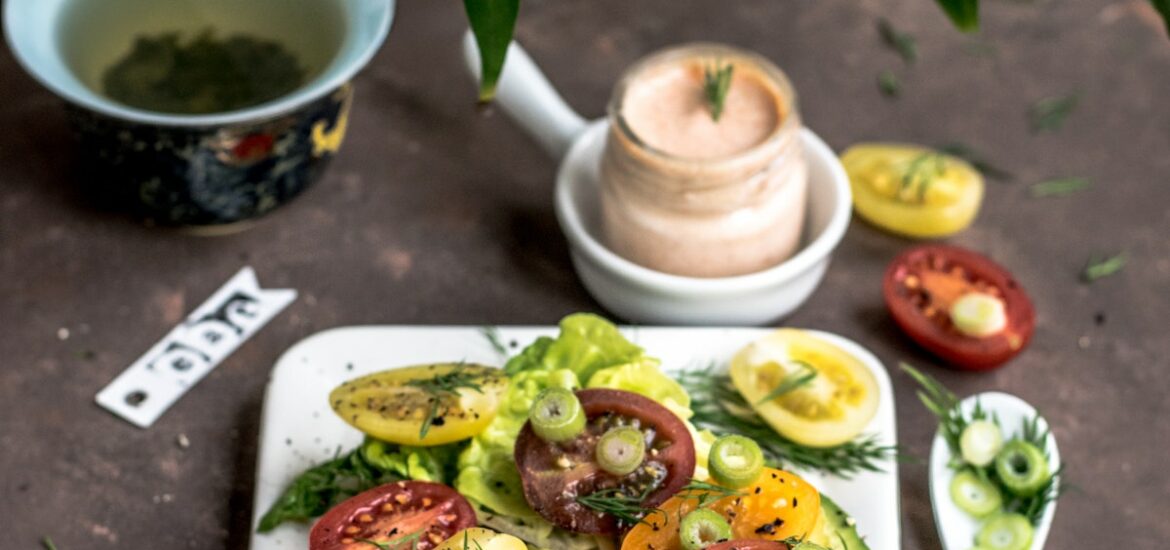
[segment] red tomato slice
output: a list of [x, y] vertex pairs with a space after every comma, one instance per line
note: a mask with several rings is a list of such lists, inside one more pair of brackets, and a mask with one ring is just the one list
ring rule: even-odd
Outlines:
[[[578, 502], [577, 498], [601, 491], [616, 489], [629, 496], [647, 495], [640, 504], [645, 508], [652, 508], [662, 503], [690, 482], [695, 468], [694, 443], [686, 426], [677, 416], [652, 399], [626, 391], [607, 389], [589, 389], [576, 392], [588, 421], [585, 432], [573, 440], [559, 444], [547, 442], [537, 436], [527, 422], [519, 435], [515, 448], [516, 463], [521, 474], [525, 497], [532, 508], [553, 524], [573, 532], [595, 534], [613, 534], [621, 527], [613, 516], [601, 513]], [[616, 476], [601, 469], [594, 459], [597, 439], [617, 421], [642, 429], [645, 435], [647, 453], [642, 466], [627, 476]]]
[[380, 486], [349, 498], [331, 509], [315, 523], [309, 535], [309, 550], [370, 550], [372, 545], [359, 539], [391, 544], [394, 550], [430, 550], [459, 531], [477, 525], [476, 515], [469, 502], [452, 488], [436, 483], [417, 481], [401, 481]]
[[[912, 248], [899, 255], [888, 267], [883, 282], [883, 296], [895, 322], [917, 343], [953, 366], [969, 370], [985, 370], [999, 366], [1020, 352], [1028, 343], [1034, 330], [1035, 318], [1032, 304], [1026, 293], [1007, 270], [978, 253], [954, 246], [931, 244]], [[1007, 320], [1005, 329], [987, 337], [974, 337], [959, 333], [950, 320], [950, 307], [961, 295], [974, 291], [987, 293], [1004, 300]]]
[[727, 541], [710, 546], [705, 550], [789, 550], [790, 547], [786, 544], [781, 542], [762, 540], [738, 540], [736, 541]]

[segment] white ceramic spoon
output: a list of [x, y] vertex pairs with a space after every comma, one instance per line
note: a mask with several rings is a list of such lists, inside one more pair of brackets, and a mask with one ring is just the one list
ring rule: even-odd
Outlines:
[[[930, 458], [930, 490], [936, 523], [944, 550], [968, 550], [974, 546], [974, 539], [981, 523], [957, 507], [951, 498], [949, 488], [955, 472], [947, 466], [953, 455], [941, 433], [935, 435]], [[1024, 422], [1036, 416], [1037, 412], [1031, 405], [1015, 396], [999, 392], [987, 392], [965, 398], [959, 406], [966, 416], [974, 410], [977, 400], [988, 414], [997, 417], [1004, 434], [1005, 441], [1019, 434]], [[1041, 550], [1044, 546], [1056, 508], [1056, 501], [1049, 504], [1035, 530], [1031, 550]], [[1060, 466], [1061, 460], [1054, 436], [1049, 436], [1045, 450], [1050, 458], [1050, 468], [1055, 472]], [[1040, 418], [1038, 424], [1040, 431], [1048, 430], [1049, 426], [1045, 419]]]

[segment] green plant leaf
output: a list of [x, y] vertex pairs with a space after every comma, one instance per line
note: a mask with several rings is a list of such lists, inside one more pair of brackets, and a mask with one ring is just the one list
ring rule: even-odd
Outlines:
[[481, 102], [491, 101], [495, 95], [497, 83], [505, 62], [508, 47], [512, 39], [515, 25], [519, 10], [519, 0], [464, 0], [465, 10], [479, 49], [481, 66], [481, 74], [479, 96]]
[[1170, 35], [1170, 0], [1150, 0], [1155, 9], [1161, 14], [1166, 26], [1168, 35]]
[[955, 26], [962, 32], [972, 32], [977, 30], [979, 25], [979, 0], [937, 0], [940, 5], [949, 17]]

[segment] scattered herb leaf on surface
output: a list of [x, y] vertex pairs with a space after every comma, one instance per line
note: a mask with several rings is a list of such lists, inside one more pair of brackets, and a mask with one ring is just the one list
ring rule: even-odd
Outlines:
[[1082, 273], [1082, 280], [1087, 283], [1091, 283], [1099, 279], [1110, 276], [1120, 271], [1126, 265], [1127, 259], [1125, 252], [1107, 258], [1091, 257], [1088, 262]]
[[52, 540], [47, 535], [41, 539], [41, 544], [44, 550], [57, 550], [57, 548], [54, 544]]
[[1075, 110], [1079, 102], [1079, 94], [1073, 94], [1042, 98], [1031, 105], [1028, 113], [1032, 131], [1038, 133], [1047, 131], [1051, 132], [1059, 130], [1064, 124], [1069, 115]]
[[892, 70], [886, 69], [879, 74], [877, 81], [879, 89], [885, 96], [893, 98], [900, 97], [902, 89], [901, 81]]
[[978, 29], [979, 25], [979, 0], [937, 0], [956, 28], [963, 32], [972, 32]]
[[1088, 178], [1080, 177], [1072, 177], [1068, 178], [1057, 178], [1044, 181], [1033, 184], [1029, 190], [1031, 196], [1035, 198], [1040, 198], [1067, 195], [1087, 188], [1091, 186], [1091, 182]]
[[1165, 23], [1168, 35], [1170, 35], [1170, 0], [1151, 0], [1154, 7], [1161, 15]]
[[494, 326], [485, 326], [481, 328], [481, 332], [488, 342], [497, 353], [505, 358], [509, 356], [508, 348], [501, 339], [499, 333], [498, 328]]
[[879, 34], [884, 44], [896, 51], [907, 64], [912, 64], [917, 61], [918, 53], [916, 41], [912, 35], [902, 32], [897, 29], [886, 18], [879, 18], [877, 26]]
[[765, 403], [791, 392], [810, 383], [817, 377], [818, 373], [815, 368], [803, 361], [795, 361], [799, 367], [797, 371], [789, 374], [770, 392], [758, 401], [756, 405]]

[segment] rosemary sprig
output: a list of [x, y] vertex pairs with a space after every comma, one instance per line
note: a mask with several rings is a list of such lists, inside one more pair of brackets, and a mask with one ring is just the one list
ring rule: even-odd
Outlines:
[[905, 363], [901, 363], [900, 368], [912, 377], [921, 386], [917, 394], [921, 402], [939, 419], [940, 425], [939, 429], [953, 456], [959, 456], [960, 452], [959, 440], [963, 431], [972, 420], [981, 419], [987, 417], [980, 406], [975, 407], [977, 415], [973, 414], [970, 420], [965, 417], [959, 407], [959, 399], [944, 386], [941, 382]]
[[427, 379], [413, 380], [405, 383], [405, 385], [415, 387], [430, 395], [428, 410], [420, 428], [419, 439], [424, 439], [437, 418], [444, 398], [458, 398], [458, 390], [464, 388], [472, 390], [482, 394], [481, 375], [470, 372], [460, 367], [456, 368], [450, 372]]
[[938, 148], [939, 152], [959, 158], [967, 162], [973, 167], [987, 177], [1001, 181], [1010, 181], [1014, 179], [1014, 175], [1010, 172], [993, 164], [982, 155], [969, 146], [959, 143], [949, 143]]
[[904, 193], [917, 186], [917, 201], [924, 204], [928, 189], [935, 181], [939, 177], [945, 174], [945, 156], [935, 151], [927, 151], [911, 160], [908, 168], [901, 181], [900, 193]]
[[897, 29], [885, 18], [880, 18], [877, 23], [877, 27], [879, 35], [886, 46], [896, 51], [907, 64], [912, 64], [916, 62], [918, 54], [916, 41], [912, 35], [902, 32]]
[[734, 65], [730, 63], [724, 65], [716, 64], [704, 68], [704, 76], [703, 93], [713, 120], [718, 122], [722, 114], [727, 95], [731, 84]]
[[758, 405], [765, 403], [791, 392], [812, 382], [818, 375], [818, 371], [811, 365], [803, 361], [794, 361], [797, 365], [798, 369], [784, 377], [775, 389], [774, 389], [756, 403]]
[[665, 513], [660, 508], [648, 508], [641, 506], [648, 494], [656, 487], [649, 487], [639, 495], [630, 495], [619, 488], [605, 489], [586, 495], [578, 496], [575, 501], [586, 507], [601, 513], [611, 515], [620, 523], [627, 526], [632, 526], [646, 521], [646, 517], [652, 513], [659, 513], [666, 517]]
[[759, 444], [768, 464], [775, 467], [797, 466], [847, 479], [863, 471], [882, 471], [881, 462], [898, 456], [898, 447], [880, 444], [876, 435], [862, 436], [850, 442], [831, 448], [816, 448], [804, 446], [780, 436], [759, 416], [733, 386], [728, 375], [716, 370], [716, 364], [705, 368], [685, 371], [676, 378], [691, 396], [694, 415], [690, 420], [701, 429], [709, 429], [716, 433], [737, 433], [754, 440]]
[[1099, 279], [1110, 276], [1120, 271], [1126, 265], [1127, 259], [1126, 253], [1122, 252], [1111, 257], [1105, 258], [1101, 258], [1094, 256], [1090, 258], [1081, 275], [1082, 280], [1086, 283], [1091, 283]]
[[1029, 110], [1029, 117], [1032, 129], [1034, 133], [1059, 130], [1063, 125], [1066, 119], [1075, 109], [1079, 102], [1079, 97], [1076, 93], [1060, 96], [1054, 96], [1043, 98], [1033, 103]]
[[385, 542], [381, 542], [363, 538], [354, 538], [355, 541], [372, 545], [379, 550], [395, 550], [402, 547], [401, 545], [409, 543], [410, 550], [416, 550], [420, 539], [424, 531], [420, 530], [395, 540]]
[[1029, 189], [1030, 195], [1034, 198], [1040, 198], [1067, 195], [1089, 187], [1092, 183], [1088, 178], [1080, 177], [1071, 177], [1069, 178], [1057, 178], [1043, 181], [1033, 184]]
[[500, 355], [506, 358], [510, 355], [507, 347], [503, 342], [499, 334], [498, 328], [494, 326], [485, 326], [481, 328], [481, 333], [496, 352]]
[[902, 90], [901, 81], [892, 70], [887, 69], [878, 74], [877, 81], [878, 86], [883, 95], [892, 98], [900, 97]]

